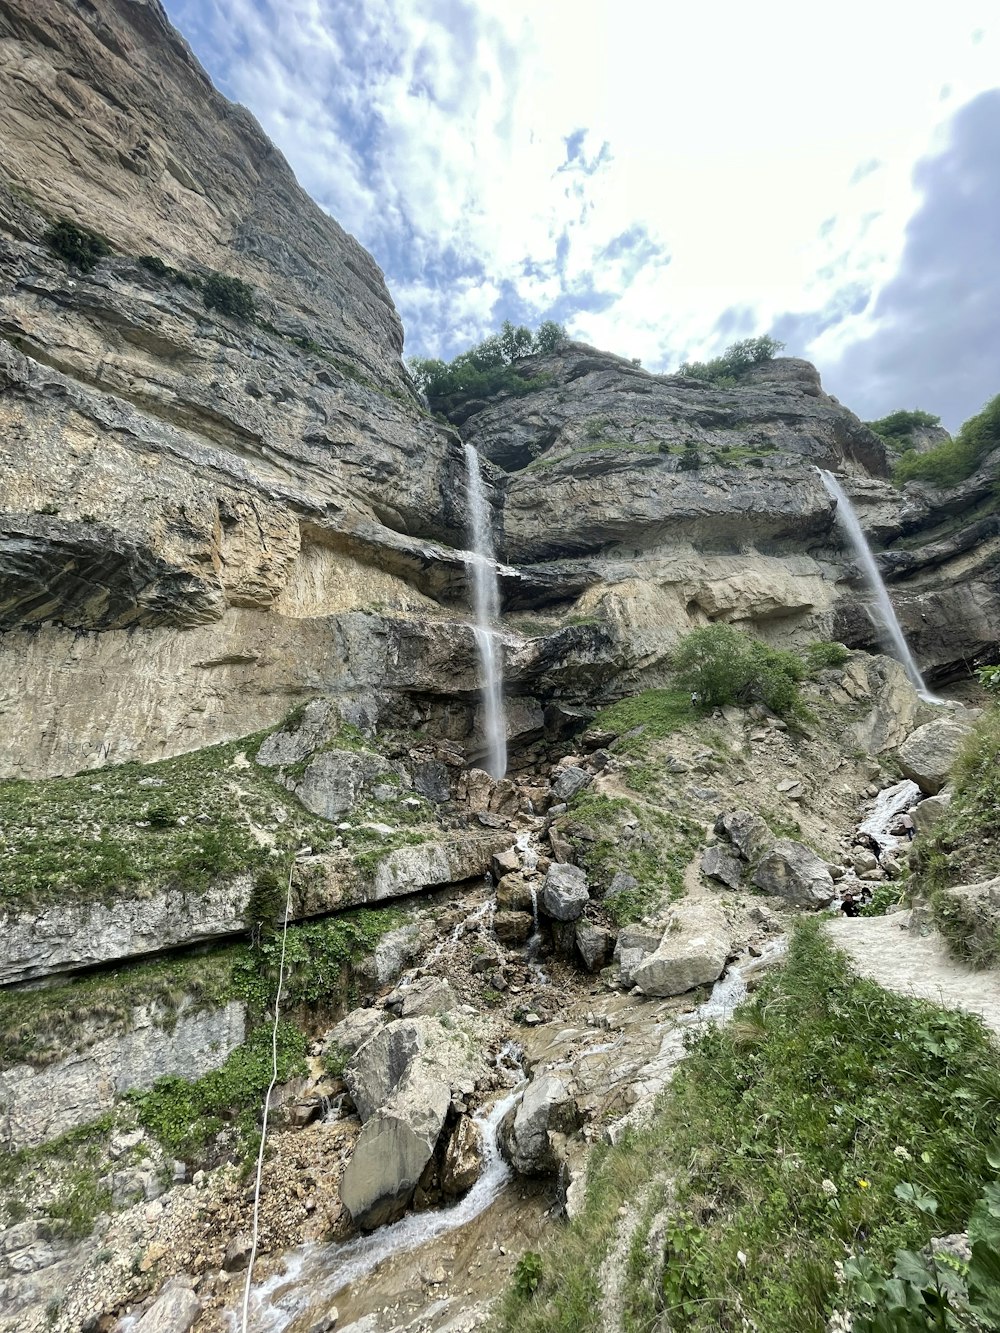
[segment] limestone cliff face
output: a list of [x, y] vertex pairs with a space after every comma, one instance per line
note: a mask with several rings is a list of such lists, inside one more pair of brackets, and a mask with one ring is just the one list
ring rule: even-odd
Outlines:
[[[129, 758], [171, 754], [274, 725], [295, 701], [319, 693], [374, 697], [400, 721], [466, 739], [474, 730], [478, 680], [466, 608], [466, 478], [460, 433], [429, 416], [401, 366], [401, 326], [374, 260], [306, 196], [250, 114], [219, 96], [156, 0], [0, 0], [0, 662], [0, 710], [19, 721], [0, 747], [0, 775], [47, 776]], [[508, 684], [530, 735], [548, 695], [580, 700], [616, 675], [655, 680], [666, 650], [690, 625], [725, 618], [784, 642], [834, 635], [869, 644], [873, 634], [814, 466], [839, 470], [887, 553], [885, 566], [924, 661], [948, 669], [996, 641], [998, 540], [989, 471], [949, 496], [890, 487], [882, 442], [824, 391], [812, 366], [788, 358], [760, 367], [736, 390], [650, 373], [594, 349], [573, 344], [524, 366], [531, 393], [469, 406], [460, 430], [486, 456], [503, 568]], [[59, 217], [107, 236], [113, 252], [85, 274], [49, 249], [44, 236]], [[198, 282], [215, 270], [252, 286], [258, 318], [248, 323], [206, 308]]]

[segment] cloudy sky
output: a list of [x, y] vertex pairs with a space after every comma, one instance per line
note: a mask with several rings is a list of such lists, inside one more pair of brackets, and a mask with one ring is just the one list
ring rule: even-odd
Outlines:
[[306, 189], [376, 256], [404, 321], [407, 353], [451, 357], [510, 318], [518, 322], [563, 321], [572, 335], [662, 370], [718, 352], [737, 337], [771, 331], [820, 367], [827, 388], [866, 418], [911, 405], [936, 412], [953, 428], [1000, 390], [1000, 18], [995, 1], [844, 0], [823, 6], [792, 0], [719, 0], [707, 5], [648, 0], [166, 0], [166, 7], [221, 90], [250, 108], [286, 155]]

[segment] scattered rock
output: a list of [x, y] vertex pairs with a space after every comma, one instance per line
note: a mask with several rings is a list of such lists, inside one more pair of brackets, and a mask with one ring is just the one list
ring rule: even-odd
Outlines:
[[593, 778], [592, 774], [581, 768], [571, 766], [563, 769], [553, 784], [552, 791], [553, 800], [557, 802], [567, 802], [580, 791], [592, 782]]
[[252, 1235], [248, 1232], [236, 1234], [231, 1240], [226, 1249], [223, 1264], [224, 1270], [230, 1272], [242, 1270], [248, 1265], [252, 1249]]
[[605, 902], [611, 901], [622, 893], [633, 891], [638, 888], [638, 880], [628, 872], [618, 871], [614, 876], [604, 898]]
[[589, 893], [586, 874], [580, 867], [565, 864], [555, 864], [547, 871], [539, 901], [540, 910], [549, 917], [557, 921], [568, 922], [579, 918], [589, 900]]
[[929, 797], [919, 802], [910, 812], [916, 833], [924, 835], [930, 831], [947, 810], [951, 802], [951, 792], [941, 791], [937, 795]]
[[625, 927], [620, 931], [614, 952], [614, 958], [619, 967], [619, 984], [627, 988], [633, 985], [636, 970], [646, 958], [658, 948], [662, 937], [662, 931], [653, 930], [647, 927], [633, 925]]
[[811, 849], [800, 843], [782, 839], [762, 858], [754, 873], [752, 882], [768, 893], [773, 893], [798, 906], [815, 908], [827, 905], [835, 896], [834, 883], [824, 861]]
[[325, 1057], [332, 1053], [339, 1057], [345, 1054], [352, 1055], [384, 1026], [388, 1016], [382, 1008], [360, 1008], [351, 1011], [345, 1017], [326, 1033], [323, 1042], [322, 1055]]
[[727, 836], [742, 859], [751, 863], [757, 860], [774, 841], [773, 836], [764, 820], [755, 813], [745, 810], [733, 811], [720, 813], [715, 822], [715, 832]]
[[604, 927], [594, 925], [590, 922], [578, 921], [576, 925], [575, 938], [576, 948], [588, 971], [596, 972], [605, 966], [613, 951], [615, 943], [615, 937], [612, 931]]
[[498, 911], [494, 917], [493, 930], [498, 941], [508, 947], [519, 947], [524, 945], [530, 937], [533, 927], [532, 917], [524, 911]]
[[718, 843], [707, 848], [703, 853], [700, 864], [702, 873], [725, 884], [732, 889], [739, 889], [742, 879], [742, 867], [740, 861]]
[[522, 873], [512, 873], [504, 876], [497, 887], [496, 900], [498, 910], [532, 912], [532, 882]]
[[406, 1019], [384, 1025], [355, 1052], [344, 1071], [344, 1080], [364, 1124], [389, 1098], [405, 1076], [413, 1059], [423, 1047], [425, 1036], [423, 1027], [416, 1019]]
[[447, 979], [433, 977], [422, 978], [406, 989], [401, 1009], [401, 1019], [413, 1018], [425, 1015], [443, 1013], [455, 1008], [457, 1001]]
[[498, 882], [508, 875], [521, 869], [520, 853], [514, 845], [495, 854], [492, 859], [492, 873]]
[[190, 1287], [177, 1285], [163, 1291], [139, 1321], [133, 1327], [134, 1333], [188, 1333], [201, 1313], [202, 1303]]
[[563, 837], [554, 829], [550, 829], [548, 837], [554, 860], [559, 863], [567, 863], [571, 861], [573, 852], [571, 843]]
[[444, 763], [436, 760], [432, 760], [413, 765], [411, 771], [415, 790], [432, 803], [439, 804], [448, 802], [451, 798], [448, 769]]

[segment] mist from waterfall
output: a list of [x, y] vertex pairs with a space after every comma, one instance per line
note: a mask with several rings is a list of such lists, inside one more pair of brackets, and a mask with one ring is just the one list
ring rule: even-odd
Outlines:
[[835, 476], [829, 471], [818, 469], [825, 489], [836, 502], [835, 517], [854, 551], [874, 599], [875, 618], [883, 639], [883, 646], [891, 647], [893, 653], [903, 666], [910, 680], [922, 697], [929, 701], [938, 702], [929, 690], [911, 651], [893, 607], [873, 553], [850, 500]]
[[495, 628], [499, 618], [500, 598], [492, 531], [492, 514], [485, 496], [478, 453], [471, 444], [465, 443], [469, 510], [469, 535], [472, 554], [472, 586], [476, 644], [480, 663], [486, 755], [485, 767], [493, 778], [504, 777], [507, 765], [506, 721], [504, 708], [502, 651]]

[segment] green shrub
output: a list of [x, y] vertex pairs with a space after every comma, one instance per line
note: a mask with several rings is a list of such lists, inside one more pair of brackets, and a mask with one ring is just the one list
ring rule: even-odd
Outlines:
[[565, 334], [565, 328], [551, 321], [544, 322], [534, 335], [526, 326], [515, 326], [509, 321], [505, 321], [499, 334], [494, 335], [447, 363], [439, 359], [409, 358], [408, 367], [416, 385], [427, 397], [432, 413], [442, 413], [447, 418], [472, 399], [487, 398], [503, 393], [518, 395], [528, 393], [539, 386], [540, 379], [528, 380], [519, 375], [514, 368], [515, 363], [533, 355], [552, 351]]
[[45, 232], [44, 239], [49, 248], [68, 263], [76, 266], [81, 272], [88, 273], [97, 267], [100, 260], [112, 253], [111, 244], [106, 238], [97, 233], [76, 225], [65, 219], [60, 219]]
[[718, 623], [695, 630], [682, 640], [672, 656], [673, 674], [679, 687], [695, 695], [702, 708], [760, 703], [779, 714], [792, 715], [802, 711], [798, 685], [806, 676], [806, 665], [795, 653], [774, 649], [727, 624]]
[[982, 686], [991, 693], [1000, 694], [1000, 666], [985, 666], [978, 669], [976, 674], [979, 681]]
[[513, 1284], [518, 1295], [523, 1299], [527, 1299], [533, 1296], [542, 1280], [543, 1272], [543, 1262], [540, 1254], [532, 1251], [527, 1251], [518, 1262], [514, 1269]]
[[721, 387], [732, 387], [753, 365], [773, 359], [786, 345], [768, 336], [764, 335], [742, 340], [730, 345], [722, 355], [707, 362], [684, 362], [676, 373], [716, 384]]
[[1000, 446], [1000, 395], [996, 395], [978, 414], [965, 421], [955, 438], [922, 453], [908, 452], [898, 459], [893, 468], [893, 480], [900, 484], [914, 479], [943, 487], [956, 485], [974, 473], [986, 457]]
[[168, 265], [160, 257], [151, 255], [143, 255], [138, 257], [138, 263], [156, 276], [161, 277], [166, 277], [172, 274], [174, 270]]
[[919, 409], [912, 410], [898, 410], [882, 418], [864, 423], [873, 431], [880, 436], [891, 451], [901, 453], [912, 449], [913, 445], [912, 435], [917, 427], [935, 427], [940, 425], [940, 417]]
[[204, 280], [202, 286], [203, 301], [206, 309], [216, 309], [222, 313], [244, 322], [252, 321], [255, 314], [255, 304], [253, 290], [249, 285], [240, 279], [212, 271]]
[[844, 665], [851, 657], [850, 651], [842, 643], [818, 641], [807, 645], [803, 654], [810, 674], [815, 674], [827, 668], [834, 668]]

